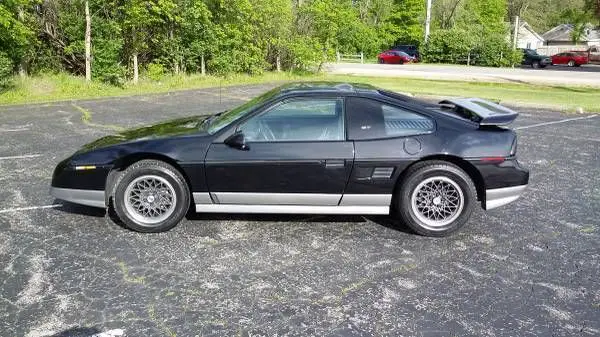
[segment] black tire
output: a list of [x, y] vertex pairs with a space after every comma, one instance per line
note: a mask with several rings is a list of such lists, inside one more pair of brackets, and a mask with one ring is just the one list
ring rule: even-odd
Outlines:
[[[477, 200], [476, 188], [472, 180], [467, 173], [457, 166], [451, 163], [443, 161], [424, 161], [411, 166], [400, 184], [395, 197], [397, 214], [403, 222], [407, 225], [415, 232], [424, 236], [440, 237], [447, 236], [461, 228], [467, 222], [471, 215]], [[415, 191], [420, 184], [431, 180], [435, 181], [440, 179], [454, 183], [450, 186], [457, 187], [458, 197], [462, 192], [462, 202], [457, 203], [463, 206], [461, 208], [457, 207], [456, 211], [446, 221], [452, 221], [446, 224], [440, 223], [440, 226], [433, 226], [420, 219], [427, 218], [423, 213], [417, 214], [414, 209], [418, 206], [413, 207], [413, 195], [419, 194]]]
[[572, 60], [570, 60], [567, 64], [568, 67], [573, 67], [577, 64]]
[[540, 68], [540, 64], [539, 61], [533, 61], [531, 65], [531, 66], [533, 69], [537, 69]]
[[540, 65], [540, 68], [543, 69], [547, 67], [547, 65]]
[[[190, 205], [190, 193], [185, 179], [179, 171], [163, 161], [153, 160], [142, 160], [127, 167], [116, 184], [113, 200], [114, 211], [125, 227], [138, 232], [161, 232], [168, 231], [179, 223], [186, 214]], [[175, 202], [168, 209], [168, 217], [155, 223], [146, 223], [138, 219], [144, 216], [132, 210], [133, 206], [127, 206], [126, 195], [128, 187], [136, 180], [143, 179], [142, 177], [147, 177], [150, 179], [159, 179], [169, 187], [170, 195], [176, 196], [170, 200]]]
[[378, 63], [381, 64], [385, 64], [385, 63], [384, 59], [380, 59], [382, 58], [378, 59]]

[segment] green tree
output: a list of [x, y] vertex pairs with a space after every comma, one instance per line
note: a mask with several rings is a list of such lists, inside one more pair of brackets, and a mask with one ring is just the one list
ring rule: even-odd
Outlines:
[[204, 2], [189, 0], [185, 0], [180, 3], [179, 8], [181, 11], [181, 46], [183, 53], [182, 65], [184, 70], [189, 70], [195, 72], [201, 71], [202, 75], [206, 73], [206, 58], [216, 52], [216, 32], [217, 28], [213, 22], [213, 15]]
[[564, 21], [573, 25], [573, 29], [571, 35], [572, 42], [577, 45], [585, 36], [586, 29], [587, 29], [589, 24], [593, 19], [591, 12], [570, 8], [562, 11], [561, 17]]
[[391, 24], [388, 28], [392, 31], [396, 38], [396, 43], [413, 44], [419, 45], [423, 41], [424, 37], [425, 2], [422, 0], [396, 0], [395, 3], [394, 9], [389, 20]]
[[166, 23], [173, 20], [174, 11], [177, 6], [172, 0], [128, 0], [122, 2], [119, 7], [121, 15], [121, 28], [124, 34], [127, 55], [131, 57], [133, 73], [133, 83], [136, 84], [139, 79], [139, 55], [147, 52], [151, 42], [151, 38], [165, 29]]
[[[27, 57], [31, 49], [35, 42], [35, 34], [31, 27], [31, 20], [28, 11], [32, 7], [34, 2], [30, 0], [5, 0], [0, 5], [0, 51], [6, 53], [4, 57], [9, 59], [12, 65], [18, 65], [22, 74], [24, 74], [26, 70]], [[5, 68], [9, 63], [5, 61]]]

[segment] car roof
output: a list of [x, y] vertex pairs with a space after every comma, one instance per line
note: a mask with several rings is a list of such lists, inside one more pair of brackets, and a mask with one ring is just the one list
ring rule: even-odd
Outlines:
[[312, 82], [295, 82], [283, 85], [275, 89], [273, 97], [291, 96], [307, 94], [328, 94], [332, 93], [341, 94], [352, 96], [357, 95], [359, 96], [376, 97], [398, 101], [417, 106], [421, 109], [438, 106], [410, 96], [380, 88], [368, 84], [360, 83], [321, 81], [314, 81]]
[[344, 82], [318, 81], [311, 82], [295, 82], [283, 85], [278, 88], [280, 95], [287, 94], [316, 93], [329, 93], [333, 92], [346, 93], [350, 92], [357, 93], [377, 93], [380, 89], [374, 86], [368, 84]]

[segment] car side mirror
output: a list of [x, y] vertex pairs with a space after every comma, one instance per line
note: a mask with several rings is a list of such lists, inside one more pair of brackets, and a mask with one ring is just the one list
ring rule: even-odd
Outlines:
[[246, 151], [250, 149], [246, 142], [244, 135], [242, 132], [237, 132], [232, 135], [226, 139], [224, 143], [229, 146], [240, 150]]

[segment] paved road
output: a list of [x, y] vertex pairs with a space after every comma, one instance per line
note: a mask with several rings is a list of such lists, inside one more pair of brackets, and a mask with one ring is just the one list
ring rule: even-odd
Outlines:
[[500, 82], [532, 83], [564, 85], [580, 85], [600, 87], [600, 66], [593, 65], [576, 68], [570, 68], [562, 66], [553, 66], [542, 69], [532, 69], [527, 67], [511, 68], [498, 68], [452, 65], [411, 64], [401, 65], [344, 63], [328, 64], [326, 70], [333, 74], [344, 74], [370, 76], [403, 77], [443, 80], [485, 81]]
[[[0, 336], [90, 336], [104, 332], [106, 336], [582, 336], [600, 336], [600, 133], [600, 117], [562, 115], [545, 111], [525, 111], [515, 123], [520, 136], [519, 152], [522, 162], [532, 170], [531, 186], [520, 201], [490, 212], [476, 211], [468, 225], [459, 233], [449, 238], [435, 239], [416, 236], [380, 217], [194, 215], [166, 234], [142, 234], [130, 232], [114, 224], [102, 211], [60, 203], [46, 194], [54, 165], [81, 145], [107, 133], [115, 126], [128, 127], [179, 116], [212, 113], [235, 105], [267, 89], [263, 85], [219, 90], [208, 89], [164, 95], [15, 107], [0, 107], [0, 320]], [[81, 122], [82, 109], [92, 114], [91, 124]]]

